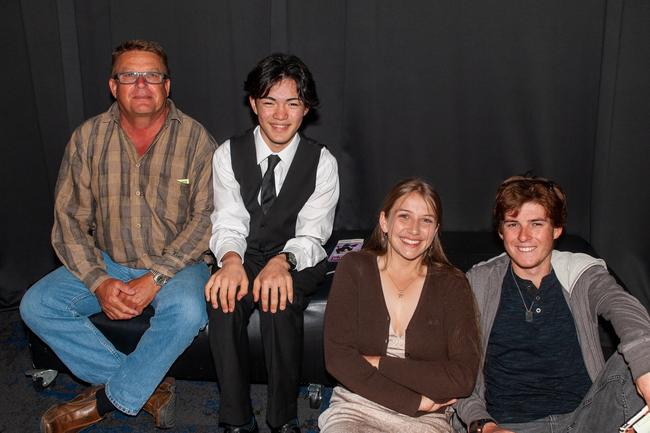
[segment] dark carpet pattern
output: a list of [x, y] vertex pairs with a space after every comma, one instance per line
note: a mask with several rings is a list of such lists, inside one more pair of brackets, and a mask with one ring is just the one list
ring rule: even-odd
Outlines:
[[[60, 374], [52, 385], [46, 389], [36, 390], [30, 378], [23, 374], [32, 367], [26, 334], [17, 310], [0, 312], [0, 433], [38, 432], [40, 416], [49, 406], [71, 399], [83, 390], [85, 386], [65, 374]], [[185, 381], [177, 381], [177, 391], [176, 428], [169, 430], [156, 430], [153, 425], [152, 418], [143, 411], [136, 417], [131, 417], [118, 412], [96, 425], [83, 432], [125, 433], [130, 432], [135, 433], [156, 431], [174, 433], [215, 433], [219, 431], [217, 426], [218, 420], [219, 396], [217, 385], [213, 382]], [[302, 388], [299, 400], [299, 416], [304, 433], [318, 432], [317, 419], [320, 412], [309, 407], [306, 388]], [[266, 385], [253, 385], [251, 396], [256, 417], [263, 432], [270, 432], [265, 422]], [[326, 409], [332, 389], [325, 389], [321, 410]]]

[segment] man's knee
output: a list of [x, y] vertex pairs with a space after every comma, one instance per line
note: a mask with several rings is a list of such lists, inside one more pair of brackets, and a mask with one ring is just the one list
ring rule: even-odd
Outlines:
[[23, 321], [24, 321], [31, 329], [33, 325], [39, 314], [37, 314], [43, 310], [40, 307], [41, 303], [41, 299], [40, 292], [34, 288], [39, 284], [37, 282], [36, 285], [31, 287], [24, 295], [21, 301], [19, 308], [20, 314]]
[[221, 307], [215, 308], [208, 302], [206, 307], [209, 320], [210, 323], [215, 323], [224, 324], [233, 323], [236, 317], [240, 314], [241, 310], [240, 306], [236, 304], [233, 312], [229, 313], [225, 313]]
[[215, 309], [208, 303], [207, 308], [210, 326], [210, 335], [219, 339], [225, 338], [230, 339], [237, 340], [241, 337], [243, 333], [247, 333], [247, 329], [252, 308], [252, 304], [245, 298], [236, 302], [234, 311], [226, 313], [220, 308]]
[[56, 282], [61, 279], [56, 277], [62, 273], [61, 267], [42, 278], [29, 288], [22, 298], [19, 309], [23, 321], [31, 328], [35, 321], [44, 316], [48, 308], [53, 308], [56, 304], [55, 300], [52, 296], [60, 292], [56, 289]]
[[194, 265], [192, 271], [191, 275], [183, 271], [183, 275], [179, 275], [180, 278], [173, 278], [163, 289], [165, 293], [159, 293], [158, 298], [154, 306], [157, 313], [173, 316], [178, 321], [177, 325], [185, 328], [194, 329], [200, 329], [204, 327], [207, 322], [207, 314], [205, 302], [203, 294], [203, 288], [207, 280], [208, 273], [206, 267], [202, 265], [205, 269], [201, 269], [198, 265]]
[[177, 326], [190, 330], [195, 330], [197, 331], [205, 327], [208, 320], [205, 304], [201, 297], [193, 297], [185, 296], [172, 303], [169, 307], [172, 311], [173, 316], [174, 316], [178, 319]]
[[288, 304], [284, 310], [278, 310], [274, 313], [270, 312], [270, 310], [265, 312], [259, 309], [260, 319], [260, 324], [263, 330], [266, 328], [276, 329], [288, 332], [294, 331], [299, 333], [302, 329], [303, 323], [303, 310], [301, 306]]

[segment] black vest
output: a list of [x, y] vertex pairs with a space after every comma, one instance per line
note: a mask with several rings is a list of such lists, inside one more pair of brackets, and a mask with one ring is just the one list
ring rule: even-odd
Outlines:
[[240, 193], [246, 208], [250, 215], [250, 226], [249, 235], [246, 240], [247, 244], [246, 254], [269, 257], [280, 252], [287, 241], [295, 236], [295, 229], [298, 214], [315, 189], [317, 169], [320, 157], [321, 150], [323, 146], [308, 138], [302, 136], [293, 160], [285, 179], [281, 190], [265, 216], [257, 199], [260, 190], [262, 178], [261, 172], [256, 160], [254, 133], [250, 130], [245, 133], [230, 140], [231, 150], [231, 159], [234, 175], [240, 186]]

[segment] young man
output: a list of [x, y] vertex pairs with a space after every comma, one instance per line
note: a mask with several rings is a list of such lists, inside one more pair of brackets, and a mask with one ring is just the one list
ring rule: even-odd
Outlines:
[[[178, 110], [169, 98], [170, 84], [166, 55], [160, 45], [152, 41], [132, 40], [119, 45], [113, 53], [112, 75], [107, 83], [116, 101], [106, 112], [84, 122], [74, 133], [66, 148], [57, 183], [52, 244], [63, 265], [32, 286], [22, 300], [20, 310], [24, 322], [46, 342], [77, 377], [94, 385], [70, 402], [51, 407], [41, 418], [41, 432], [71, 432], [96, 423], [115, 409], [134, 416], [142, 409], [153, 415], [157, 427], [171, 427], [174, 422], [174, 386], [172, 378], [161, 382], [169, 368], [208, 320], [201, 291], [210, 274], [202, 259], [210, 237], [210, 216], [213, 210], [211, 160], [216, 144], [207, 131], [197, 122]], [[135, 351], [128, 355], [118, 351], [89, 320], [89, 316], [102, 311], [112, 320], [126, 320], [139, 315], [150, 304], [156, 311]]]
[[[584, 254], [553, 250], [554, 240], [561, 235], [566, 217], [566, 197], [558, 185], [545, 179], [515, 176], [502, 183], [497, 192], [494, 217], [506, 253], [475, 266], [467, 274], [479, 304], [484, 351], [484, 365], [473, 394], [457, 403], [456, 412], [471, 432], [495, 433], [580, 432], [613, 432], [650, 400], [650, 319], [646, 310], [637, 300], [621, 288], [607, 271], [604, 261]], [[599, 340], [598, 315], [611, 322], [620, 340], [619, 351], [605, 363]]]
[[339, 188], [336, 160], [325, 147], [297, 133], [305, 115], [319, 103], [311, 73], [300, 59], [292, 55], [274, 54], [261, 60], [248, 76], [245, 85], [250, 105], [260, 124], [254, 129], [227, 141], [215, 152], [213, 163], [215, 206], [210, 244], [220, 268], [210, 279], [205, 288], [210, 324], [210, 342], [221, 391], [219, 420], [227, 432], [258, 432], [249, 397], [249, 359], [247, 325], [253, 309], [258, 307], [268, 381], [267, 421], [273, 432], [298, 432], [297, 405], [303, 342], [303, 311], [324, 275], [326, 254], [322, 246], [331, 234]]

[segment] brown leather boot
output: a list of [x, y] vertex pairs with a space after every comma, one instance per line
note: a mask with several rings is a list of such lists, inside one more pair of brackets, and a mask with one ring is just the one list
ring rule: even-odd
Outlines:
[[100, 416], [97, 410], [96, 392], [103, 387], [103, 385], [90, 387], [70, 401], [64, 403], [51, 406], [41, 417], [40, 428], [41, 433], [75, 433], [102, 420], [104, 417]]
[[168, 429], [174, 427], [175, 423], [175, 405], [176, 401], [175, 388], [175, 378], [168, 377], [164, 379], [144, 405], [143, 409], [148, 413], [153, 416], [155, 427], [163, 429]]

